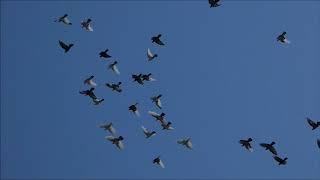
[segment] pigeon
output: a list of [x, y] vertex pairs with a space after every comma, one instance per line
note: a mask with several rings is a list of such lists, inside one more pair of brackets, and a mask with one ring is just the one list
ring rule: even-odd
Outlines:
[[88, 78], [84, 80], [84, 84], [86, 84], [90, 86], [97, 86], [97, 85], [93, 80], [94, 76], [93, 75]]
[[112, 71], [118, 75], [120, 74], [120, 73], [116, 65], [117, 64], [119, 63], [116, 61], [115, 61], [109, 65], [108, 68], [112, 70]]
[[146, 138], [149, 138], [155, 135], [157, 134], [155, 133], [157, 132], [153, 131], [152, 132], [147, 130], [143, 125], [142, 127], [144, 135], [145, 133]]
[[97, 98], [94, 93], [93, 90], [94, 92], [95, 88], [91, 88], [91, 89], [83, 91], [78, 92], [81, 94], [85, 94], [83, 95], [88, 96], [93, 99], [97, 99]]
[[67, 25], [72, 25], [72, 24], [68, 18], [68, 14], [64, 14], [64, 15], [60, 17], [56, 20], [54, 21], [57, 22], [61, 22]]
[[97, 99], [92, 99], [92, 100], [94, 104], [94, 105], [98, 105], [104, 101], [104, 99], [100, 99], [96, 98]]
[[218, 4], [218, 2], [221, 0], [208, 0], [210, 5], [210, 8], [215, 7], [217, 7], [221, 5], [222, 4]]
[[89, 18], [87, 19], [82, 21], [81, 24], [82, 28], [83, 28], [87, 31], [92, 32], [93, 31], [93, 27], [92, 29], [90, 22], [91, 23], [92, 20]]
[[317, 139], [317, 144], [320, 149], [320, 139]]
[[122, 83], [123, 82], [118, 82], [118, 84], [112, 84], [106, 83], [106, 86], [112, 89], [112, 91], [116, 91], [120, 93], [121, 91], [122, 93], [122, 90], [120, 86]]
[[165, 45], [160, 39], [160, 37], [163, 35], [159, 34], [157, 36], [153, 36], [151, 39], [153, 44], [154, 43], [155, 43], [162, 46]]
[[265, 147], [265, 150], [269, 150], [272, 154], [277, 155], [277, 152], [273, 145], [276, 143], [274, 142], [269, 143], [271, 144], [264, 143], [260, 143], [260, 147], [261, 145], [264, 149]]
[[136, 80], [139, 84], [143, 85], [144, 83], [142, 79], [142, 74], [138, 74], [140, 75], [132, 75], [132, 79], [133, 78], [135, 82]]
[[148, 61], [151, 61], [155, 58], [159, 56], [157, 54], [153, 54], [149, 48], [148, 47], [147, 52]]
[[98, 127], [105, 129], [103, 130], [108, 131], [113, 135], [117, 132], [116, 131], [114, 127], [113, 128], [113, 123], [105, 123], [107, 124], [103, 124]]
[[60, 44], [61, 48], [65, 49], [64, 50], [66, 54], [71, 48], [72, 46], [73, 48], [74, 44], [67, 44], [60, 40], [59, 41], [59, 46]]
[[307, 121], [310, 126], [312, 127], [312, 130], [314, 130], [320, 126], [320, 121], [316, 122], [315, 122], [309, 118], [307, 116]]
[[106, 53], [110, 50], [108, 49], [104, 50], [106, 51], [101, 51], [99, 54], [101, 59], [102, 58], [110, 58], [113, 57]]
[[140, 116], [140, 114], [137, 107], [138, 103], [136, 103], [130, 106], [129, 107], [129, 111], [132, 111], [136, 116]]
[[287, 33], [284, 31], [282, 34], [277, 37], [277, 41], [281, 41], [280, 42], [285, 44], [289, 44], [290, 42], [285, 36]]
[[174, 128], [170, 125], [173, 123], [169, 122], [163, 121], [165, 122], [161, 122], [162, 130], [173, 130]]
[[189, 149], [192, 149], [193, 145], [192, 146], [191, 138], [186, 138], [188, 139], [182, 139], [177, 141], [177, 143], [183, 145]]
[[141, 79], [142, 77], [142, 81], [155, 81], [155, 79], [149, 76], [153, 75], [150, 73], [148, 74], [142, 74]]
[[164, 121], [166, 121], [164, 117], [165, 115], [165, 113], [163, 113], [159, 114], [152, 111], [149, 111], [148, 113], [157, 120], [161, 122], [162, 124], [166, 122]]
[[156, 164], [163, 168], [165, 168], [164, 164], [160, 158], [160, 156], [156, 157], [153, 161], [153, 164]]
[[273, 158], [280, 164], [278, 165], [283, 165], [287, 164], [287, 159], [289, 158], [286, 157], [283, 159], [278, 156], [273, 156]]
[[113, 142], [111, 143], [116, 145], [118, 149], [122, 150], [124, 147], [123, 143], [121, 142], [125, 139], [121, 136], [117, 137], [111, 136], [106, 136], [105, 138], [110, 141]]
[[160, 98], [163, 96], [160, 94], [159, 95], [151, 97], [150, 99], [151, 99], [153, 103], [155, 103], [156, 106], [160, 109], [162, 109], [162, 106]]
[[252, 138], [248, 138], [248, 140], [241, 140], [238, 142], [248, 150], [251, 152], [253, 151], [253, 149], [250, 143], [252, 140]]

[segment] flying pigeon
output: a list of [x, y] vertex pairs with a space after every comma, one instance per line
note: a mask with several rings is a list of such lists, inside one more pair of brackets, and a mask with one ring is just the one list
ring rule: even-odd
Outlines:
[[163, 113], [159, 114], [152, 111], [149, 111], [148, 113], [157, 120], [161, 122], [161, 123], [165, 123], [165, 121], [166, 121], [164, 117], [165, 115], [165, 113]]
[[97, 99], [92, 99], [92, 100], [94, 104], [94, 105], [98, 105], [104, 101], [104, 99], [100, 99], [96, 98]]
[[210, 5], [210, 8], [215, 7], [217, 7], [221, 5], [222, 4], [218, 4], [218, 2], [221, 0], [208, 0]]
[[250, 143], [252, 140], [252, 138], [248, 138], [248, 140], [241, 140], [238, 142], [248, 150], [251, 152], [253, 152], [253, 149]]
[[157, 36], [153, 36], [151, 39], [153, 44], [154, 43], [155, 43], [159, 45], [163, 45], [161, 46], [165, 45], [160, 39], [160, 37], [163, 35], [159, 34]]
[[87, 31], [93, 32], [91, 31], [93, 31], [93, 27], [92, 29], [90, 22], [91, 23], [92, 20], [89, 18], [87, 19], [82, 21], [81, 24], [82, 28], [83, 28]]
[[153, 54], [149, 48], [148, 47], [147, 52], [148, 61], [151, 61], [155, 58], [159, 56], [157, 54]]
[[155, 102], [155, 104], [160, 110], [162, 107], [161, 100], [159, 99], [163, 96], [160, 94], [159, 95], [151, 97], [150, 99], [151, 99], [154, 104]]
[[149, 76], [153, 75], [150, 73], [148, 74], [142, 74], [141, 79], [142, 77], [142, 81], [155, 81], [155, 79]]
[[264, 143], [260, 143], [260, 147], [261, 145], [264, 149], [265, 147], [265, 150], [268, 150], [275, 155], [277, 155], [277, 152], [273, 145], [276, 143], [274, 142], [269, 143], [271, 144]]
[[129, 111], [132, 111], [136, 116], [140, 116], [140, 114], [137, 107], [138, 103], [136, 103], [130, 106], [129, 107]]
[[118, 75], [120, 74], [120, 73], [116, 65], [117, 64], [119, 63], [116, 61], [115, 61], [109, 65], [108, 68], [112, 70], [112, 71]]
[[112, 89], [112, 91], [116, 91], [120, 93], [121, 91], [122, 93], [122, 90], [120, 86], [122, 83], [123, 82], [118, 82], [118, 84], [112, 84], [106, 83], [106, 86]]
[[84, 84], [86, 84], [90, 86], [97, 86], [97, 85], [93, 80], [94, 76], [93, 75], [88, 78], [84, 80]]
[[281, 43], [288, 44], [291, 42], [285, 37], [286, 33], [285, 30], [282, 34], [277, 37], [277, 41], [280, 41]]
[[312, 127], [312, 130], [314, 130], [320, 126], [320, 121], [316, 122], [307, 117], [307, 121], [310, 126]]
[[97, 99], [97, 98], [94, 93], [95, 92], [93, 92], [95, 88], [91, 88], [91, 89], [83, 91], [78, 92], [81, 94], [85, 94], [83, 95], [88, 96], [93, 99]]
[[111, 136], [106, 136], [105, 138], [110, 141], [113, 142], [111, 143], [116, 145], [118, 149], [122, 150], [124, 147], [123, 143], [121, 142], [125, 139], [121, 136], [117, 137]]
[[286, 157], [283, 159], [278, 156], [273, 156], [273, 158], [280, 164], [278, 165], [283, 165], [287, 164], [287, 159], [289, 158]]
[[144, 83], [142, 79], [142, 74], [138, 74], [140, 75], [132, 75], [132, 79], [133, 78], [135, 82], [136, 80], [139, 84], [143, 85]]
[[99, 54], [101, 59], [102, 58], [110, 58], [113, 57], [106, 53], [110, 50], [108, 49], [104, 50], [106, 51], [101, 51]]
[[170, 125], [173, 123], [164, 121], [162, 123], [161, 121], [162, 130], [173, 130], [174, 128]]
[[68, 18], [68, 14], [64, 14], [64, 15], [55, 20], [55, 22], [61, 22], [67, 25], [72, 25], [72, 24]]
[[152, 132], [147, 130], [143, 125], [142, 127], [144, 135], [145, 133], [146, 138], [149, 138], [155, 135], [157, 134], [155, 133], [157, 132], [153, 131]]
[[153, 164], [156, 164], [163, 168], [165, 168], [164, 164], [160, 158], [160, 156], [156, 157], [153, 161]]
[[116, 132], [115, 128], [114, 128], [112, 123], [105, 123], [107, 124], [103, 124], [98, 127], [105, 129], [103, 130], [108, 131], [109, 131], [113, 136]]
[[59, 46], [60, 44], [61, 48], [65, 49], [64, 50], [66, 54], [74, 44], [67, 44], [63, 42], [60, 40], [59, 41]]
[[193, 145], [192, 146], [191, 138], [186, 138], [188, 139], [182, 139], [177, 141], [177, 143], [183, 145], [189, 149], [192, 149]]

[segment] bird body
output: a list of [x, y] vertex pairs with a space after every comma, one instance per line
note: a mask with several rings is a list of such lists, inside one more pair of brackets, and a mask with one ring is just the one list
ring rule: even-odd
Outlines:
[[94, 76], [90, 76], [90, 77], [84, 80], [84, 84], [86, 84], [90, 86], [97, 86], [97, 85], [93, 80]]
[[85, 94], [83, 95], [88, 96], [93, 99], [97, 99], [97, 98], [94, 93], [95, 92], [93, 92], [95, 88], [91, 88], [91, 89], [83, 91], [78, 92], [81, 94]]
[[119, 63], [116, 61], [115, 61], [109, 65], [108, 68], [112, 70], [115, 74], [119, 75], [120, 73], [120, 72], [117, 67], [116, 65]]
[[123, 82], [118, 82], [118, 84], [111, 83], [113, 84], [106, 83], [106, 86], [112, 89], [112, 91], [115, 91], [120, 93], [121, 91], [122, 93], [122, 90], [120, 86], [122, 83]]
[[91, 25], [91, 21], [93, 21], [89, 18], [87, 19], [82, 21], [81, 24], [82, 28], [83, 28], [87, 31], [92, 32], [93, 30], [92, 26]]
[[69, 44], [62, 42], [64, 41], [59, 40], [59, 43], [60, 47], [64, 49], [65, 53], [67, 53], [71, 48], [72, 46], [73, 48], [74, 44]]
[[158, 113], [151, 111], [147, 112], [158, 121], [160, 121], [162, 124], [166, 122], [164, 121], [166, 121], [164, 117], [165, 115], [165, 113], [158, 114]]
[[103, 130], [108, 131], [113, 135], [117, 132], [116, 131], [114, 127], [113, 128], [113, 123], [105, 123], [107, 124], [103, 124], [98, 127], [105, 129]]
[[253, 149], [250, 143], [252, 140], [252, 138], [248, 138], [248, 140], [240, 140], [239, 143], [249, 151], [252, 152], [253, 150]]
[[286, 157], [283, 159], [278, 156], [274, 156], [273, 158], [278, 162], [278, 165], [283, 165], [287, 164], [287, 159], [289, 158]]
[[284, 31], [282, 34], [277, 37], [277, 41], [278, 41], [284, 44], [289, 44], [290, 42], [285, 36], [287, 33]]
[[221, 0], [208, 0], [210, 5], [210, 8], [215, 7], [217, 7], [221, 5], [217, 3]]
[[134, 75], [136, 74], [132, 75], [132, 77], [134, 80], [135, 81], [142, 85], [144, 84], [142, 77], [142, 74]]
[[160, 156], [159, 156], [153, 160], [153, 164], [156, 164], [163, 168], [165, 168], [164, 164], [160, 158]]
[[60, 17], [56, 20], [54, 21], [57, 22], [61, 22], [66, 25], [72, 25], [71, 21], [68, 19], [68, 14], [64, 14], [64, 15]]
[[269, 150], [272, 154], [277, 155], [277, 152], [273, 145], [276, 143], [274, 142], [269, 143], [271, 144], [264, 143], [260, 143], [260, 147], [261, 146], [265, 148], [265, 150]]
[[129, 106], [129, 111], [132, 111], [136, 116], [140, 116], [137, 106], [139, 104], [137, 103], [134, 104]]
[[105, 50], [100, 52], [99, 54], [100, 58], [110, 58], [113, 56], [110, 56], [107, 52], [110, 50], [108, 49]]
[[117, 137], [111, 136], [106, 136], [105, 138], [111, 142], [113, 143], [111, 144], [115, 144], [118, 149], [122, 150], [124, 147], [123, 142], [121, 142], [125, 139], [121, 136]]
[[307, 121], [310, 126], [311, 126], [312, 130], [314, 130], [320, 126], [320, 121], [316, 122], [307, 117]]
[[143, 125], [142, 127], [144, 135], [145, 133], [146, 138], [149, 138], [155, 135], [157, 134], [155, 133], [157, 132], [153, 131], [152, 132], [147, 130]]
[[147, 52], [148, 61], [151, 61], [155, 58], [159, 56], [157, 54], [153, 54], [149, 48], [148, 47]]
[[160, 98], [162, 97], [161, 93], [160, 95], [154, 96], [149, 99], [151, 99], [153, 103], [155, 103], [156, 106], [160, 109], [162, 109], [162, 104]]
[[193, 145], [192, 146], [191, 138], [186, 138], [188, 139], [182, 139], [177, 141], [177, 143], [182, 145], [188, 148], [188, 149], [192, 149]]
[[157, 36], [153, 36], [151, 39], [153, 44], [154, 43], [155, 43], [162, 46], [165, 45], [160, 39], [160, 37], [163, 35], [159, 34]]

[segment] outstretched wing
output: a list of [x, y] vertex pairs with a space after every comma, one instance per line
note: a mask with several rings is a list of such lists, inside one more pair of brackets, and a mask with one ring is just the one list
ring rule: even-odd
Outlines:
[[147, 51], [147, 55], [149, 59], [152, 59], [153, 57], [153, 55], [150, 49], [148, 47]]
[[112, 136], [107, 136], [104, 138], [110, 141], [114, 141], [112, 140], [116, 137]]
[[118, 66], [114, 65], [110, 68], [114, 71], [112, 72], [115, 72], [118, 76], [120, 73], [120, 72], [117, 67]]

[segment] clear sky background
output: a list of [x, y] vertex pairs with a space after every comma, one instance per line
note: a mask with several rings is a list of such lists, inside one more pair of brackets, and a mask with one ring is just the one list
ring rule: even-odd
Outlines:
[[[305, 119], [306, 115], [320, 121], [320, 42], [320, 3], [315, 1], [223, 1], [219, 8], [210, 9], [207, 0], [199, 1], [111, 1], [47, 2], [1, 1], [1, 178], [176, 178], [320, 178], [320, 150], [316, 145], [316, 139], [320, 138], [319, 129], [312, 132]], [[159, 124], [147, 114], [148, 109], [159, 112], [148, 97], [162, 93], [163, 110], [176, 129], [170, 132], [162, 131]], [[97, 127], [103, 122], [113, 122], [119, 134], [124, 136], [125, 149], [121, 152], [103, 138], [109, 134]], [[91, 75], [95, 75], [98, 85], [96, 95], [106, 99], [100, 106], [94, 106], [89, 98], [79, 95], [78, 91], [87, 89], [82, 80]], [[275, 141], [280, 157], [289, 157], [287, 166], [278, 166], [270, 154], [260, 147], [258, 143]], [[110, 55], [119, 61], [120, 77], [107, 70], [108, 61], [102, 61], [97, 54], [106, 48], [110, 48]], [[146, 73], [151, 72], [158, 81], [141, 86], [131, 81], [131, 73]], [[123, 93], [117, 94], [106, 88], [103, 83], [123, 81]], [[250, 153], [238, 145], [238, 140], [253, 137], [254, 152]], [[188, 150], [175, 142], [182, 137], [191, 137], [194, 145], [194, 150]], [[80, 20], [92, 17], [94, 32], [87, 32], [80, 28]], [[159, 47], [151, 43], [150, 37], [162, 32], [166, 47]], [[67, 13], [74, 25], [68, 26], [53, 22], [55, 18]], [[288, 45], [282, 45], [276, 42], [276, 36], [286, 30], [287, 36], [292, 43]], [[134, 117], [126, 108], [135, 102], [139, 103], [141, 118]], [[58, 39], [76, 44], [66, 55], [58, 44]], [[159, 133], [151, 139], [145, 139], [140, 127], [142, 125]], [[162, 169], [152, 164], [152, 159], [160, 154], [167, 168]], [[153, 62], [147, 62], [146, 53], [147, 47], [160, 56]]]

